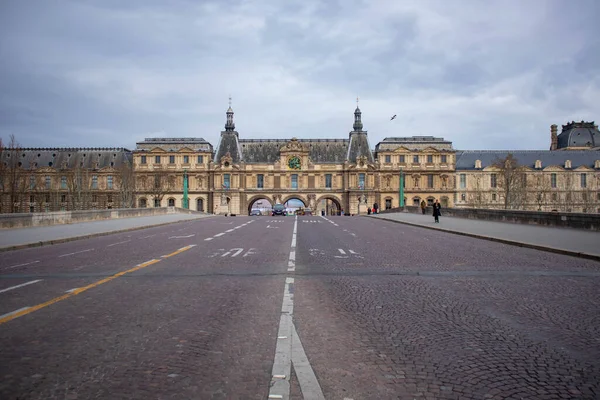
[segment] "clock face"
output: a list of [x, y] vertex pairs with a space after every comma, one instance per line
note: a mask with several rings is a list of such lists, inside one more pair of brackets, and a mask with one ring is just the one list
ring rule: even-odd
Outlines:
[[298, 156], [293, 156], [288, 159], [288, 167], [292, 169], [300, 169], [301, 167], [301, 162]]

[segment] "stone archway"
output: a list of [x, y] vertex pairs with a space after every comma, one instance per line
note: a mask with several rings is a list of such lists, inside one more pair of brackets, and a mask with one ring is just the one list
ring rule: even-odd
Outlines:
[[300, 201], [303, 203], [304, 207], [307, 207], [308, 203], [307, 198], [306, 200], [303, 196], [295, 194], [293, 194], [283, 198], [281, 201], [282, 204], [286, 204], [289, 200], [291, 200], [295, 199]]
[[342, 201], [335, 196], [331, 195], [323, 195], [316, 200], [317, 210], [313, 210], [313, 212], [321, 214], [330, 215], [339, 215], [342, 209], [341, 202]]
[[273, 204], [273, 201], [266, 195], [255, 195], [249, 199], [247, 203], [248, 205], [248, 214], [250, 214], [255, 203], [260, 200], [265, 200], [269, 203], [272, 208]]

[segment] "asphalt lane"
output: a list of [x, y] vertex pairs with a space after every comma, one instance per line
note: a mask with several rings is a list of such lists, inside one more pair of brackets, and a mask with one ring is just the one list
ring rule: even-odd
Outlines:
[[[325, 399], [494, 399], [595, 398], [599, 395], [600, 357], [600, 263], [367, 218], [305, 216], [297, 218], [297, 235], [292, 238], [295, 217], [256, 217], [210, 218], [56, 245], [4, 253], [0, 265], [0, 315], [42, 303], [46, 306], [0, 324], [0, 399], [73, 399], [90, 398], [133, 399], [267, 399], [277, 358], [278, 334], [288, 280], [293, 307], [293, 324], [309, 362], [293, 364], [290, 381], [290, 399], [303, 399], [302, 390], [307, 391], [306, 371], [313, 371]], [[295, 256], [295, 267], [288, 270], [291, 251]]]

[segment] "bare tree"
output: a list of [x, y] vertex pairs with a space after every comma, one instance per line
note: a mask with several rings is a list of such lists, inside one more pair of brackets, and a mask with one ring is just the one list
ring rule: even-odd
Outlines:
[[125, 208], [130, 208], [134, 207], [135, 196], [136, 192], [136, 177], [134, 173], [133, 166], [128, 163], [124, 163], [117, 168], [119, 183], [120, 203], [120, 207]]
[[[20, 212], [24, 201], [24, 197], [27, 185], [27, 165], [28, 161], [23, 157], [23, 153], [20, 145], [17, 141], [14, 135], [10, 135], [10, 140], [7, 146], [0, 143], [1, 154], [0, 185], [2, 192], [0, 203], [2, 203], [2, 212]], [[4, 207], [4, 202], [7, 202], [8, 207]]]
[[161, 204], [164, 197], [175, 185], [173, 177], [169, 175], [167, 170], [154, 170], [156, 171], [140, 180], [140, 185], [146, 194], [147, 193], [153, 200], [153, 204]]
[[483, 208], [486, 203], [486, 191], [484, 190], [484, 186], [482, 180], [483, 176], [478, 175], [474, 177], [475, 179], [475, 183], [472, 190], [470, 190], [468, 194], [467, 201], [471, 204], [473, 208]]
[[501, 189], [504, 201], [504, 209], [517, 209], [522, 208], [526, 197], [526, 186], [527, 182], [525, 169], [510, 152], [505, 158], [496, 159], [492, 165], [500, 170], [499, 172], [498, 187]]
[[529, 191], [530, 198], [530, 202], [536, 205], [538, 211], [542, 211], [549, 205], [553, 203], [552, 196], [552, 190], [550, 181], [543, 174], [538, 174], [540, 175], [535, 176], [535, 183], [533, 186], [531, 191]]
[[69, 194], [68, 198], [71, 210], [83, 210], [91, 208], [90, 205], [92, 199], [91, 188], [91, 177], [88, 170], [81, 166], [75, 166], [62, 172], [66, 175], [67, 190]]

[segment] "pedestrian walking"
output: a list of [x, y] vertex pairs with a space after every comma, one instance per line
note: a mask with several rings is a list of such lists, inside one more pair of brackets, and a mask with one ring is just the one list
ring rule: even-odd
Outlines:
[[422, 214], [425, 215], [426, 213], [426, 203], [423, 199], [420, 204], [420, 206], [422, 210]]
[[441, 206], [438, 200], [436, 199], [434, 204], [433, 205], [433, 214], [435, 222], [435, 223], [439, 223], [439, 217], [441, 214]]
[[371, 207], [368, 207], [367, 211], [368, 215], [370, 215], [372, 210]]

